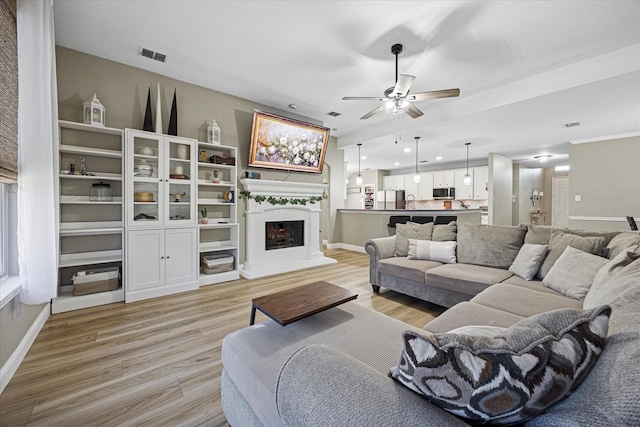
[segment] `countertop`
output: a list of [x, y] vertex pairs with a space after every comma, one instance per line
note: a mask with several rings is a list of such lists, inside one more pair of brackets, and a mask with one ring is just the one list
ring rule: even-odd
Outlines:
[[441, 209], [419, 210], [404, 209], [386, 210], [380, 210], [376, 209], [372, 210], [358, 209], [338, 209], [339, 212], [352, 213], [365, 213], [394, 214], [428, 214], [439, 213], [444, 214], [449, 213], [474, 212], [481, 212], [481, 209]]

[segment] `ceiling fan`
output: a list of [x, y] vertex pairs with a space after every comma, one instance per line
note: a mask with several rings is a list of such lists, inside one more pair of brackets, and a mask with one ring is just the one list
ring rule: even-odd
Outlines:
[[415, 77], [414, 76], [403, 74], [398, 75], [398, 55], [402, 52], [403, 48], [402, 44], [394, 44], [391, 48], [391, 52], [396, 58], [396, 81], [395, 86], [387, 89], [384, 93], [384, 97], [343, 97], [342, 100], [354, 100], [383, 101], [382, 105], [373, 110], [361, 117], [361, 119], [367, 119], [380, 111], [385, 111], [391, 114], [396, 114], [404, 111], [413, 118], [421, 117], [424, 113], [413, 105], [410, 101], [420, 101], [430, 99], [454, 97], [459, 96], [460, 92], [459, 88], [408, 94]]

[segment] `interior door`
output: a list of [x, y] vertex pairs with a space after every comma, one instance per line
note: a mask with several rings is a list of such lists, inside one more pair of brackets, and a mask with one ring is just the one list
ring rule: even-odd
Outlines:
[[568, 210], [569, 194], [569, 177], [554, 177], [552, 181], [552, 227], [568, 228], [568, 218], [569, 214]]

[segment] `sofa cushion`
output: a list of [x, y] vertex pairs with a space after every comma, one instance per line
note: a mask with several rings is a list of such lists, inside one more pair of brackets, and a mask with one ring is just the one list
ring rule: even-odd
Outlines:
[[548, 226], [532, 225], [527, 225], [527, 234], [526, 232], [524, 243], [541, 244], [549, 244], [551, 236], [554, 231], [558, 231], [574, 235], [585, 237], [603, 237], [605, 241], [605, 245], [609, 243], [614, 237], [620, 233], [619, 231], [609, 232], [600, 232], [583, 230], [560, 228]]
[[290, 357], [302, 347], [312, 344], [323, 344], [328, 345], [364, 363], [383, 374], [388, 372], [389, 367], [397, 362], [398, 349], [402, 347], [402, 331], [412, 327], [405, 323], [360, 306], [357, 302], [349, 302], [298, 321], [284, 327], [271, 320], [235, 331], [224, 338], [222, 348], [222, 362], [225, 370], [263, 424], [267, 426], [283, 425], [277, 411], [275, 396], [278, 378], [281, 369]]
[[640, 244], [640, 231], [626, 231], [628, 232], [623, 232], [615, 236], [607, 245], [607, 256], [610, 260], [614, 258], [619, 254], [629, 248], [634, 247]]
[[568, 246], [552, 267], [541, 283], [546, 286], [568, 296], [582, 301], [589, 290], [597, 273], [609, 260], [605, 258], [582, 251]]
[[549, 243], [549, 250], [538, 272], [538, 277], [542, 279], [547, 275], [553, 265], [568, 246], [593, 254], [600, 254], [605, 244], [605, 238], [601, 236], [593, 236], [585, 237], [558, 231], [552, 231]]
[[446, 264], [426, 271], [426, 283], [431, 286], [455, 291], [469, 295], [476, 295], [492, 285], [503, 281], [513, 274], [506, 270], [489, 267], [457, 263], [459, 264]]
[[516, 275], [513, 275], [501, 283], [517, 286], [536, 291], [541, 292], [549, 293], [554, 295], [558, 295], [558, 292], [543, 285], [541, 280], [534, 280], [528, 281]]
[[393, 257], [391, 258], [381, 259], [378, 264], [378, 269], [381, 274], [385, 274], [421, 283], [425, 283], [425, 273], [430, 269], [444, 265], [440, 262], [427, 260], [411, 260], [405, 257]]
[[427, 260], [438, 261], [444, 263], [456, 263], [456, 241], [438, 242], [434, 242], [427, 240], [423, 240], [409, 239], [409, 246], [407, 258], [410, 259]]
[[428, 240], [432, 239], [433, 223], [421, 224], [409, 222], [405, 224], [396, 224], [396, 237], [395, 241], [396, 247], [395, 255], [401, 257], [406, 257], [408, 253], [409, 239]]
[[425, 325], [423, 329], [429, 332], [436, 333], [444, 333], [456, 328], [472, 325], [482, 325], [504, 327], [508, 327], [525, 318], [520, 316], [497, 309], [488, 307], [472, 302], [460, 302], [449, 309]]
[[457, 225], [456, 221], [452, 221], [447, 224], [440, 224], [434, 225], [433, 231], [432, 235], [431, 240], [436, 241], [457, 241]]
[[524, 317], [527, 317], [553, 310], [564, 308], [574, 308], [578, 309], [582, 307], [581, 302], [577, 300], [563, 295], [557, 292], [538, 292], [538, 291], [504, 283], [498, 283], [472, 298], [470, 302], [473, 302]]
[[532, 280], [537, 273], [540, 266], [546, 255], [547, 249], [547, 245], [529, 244], [523, 244], [518, 253], [514, 261], [508, 270], [518, 276], [526, 280]]
[[457, 235], [458, 249], [457, 258], [459, 263], [478, 265], [508, 269], [512, 264], [516, 257], [523, 243], [526, 231], [518, 226], [499, 226], [468, 223], [464, 221], [459, 221]]
[[605, 344], [611, 310], [608, 306], [587, 310], [563, 309], [540, 314], [520, 321], [507, 329], [491, 327], [483, 334], [470, 335], [464, 331], [426, 336], [410, 331], [403, 333], [403, 348], [399, 362], [390, 372], [390, 376], [449, 412], [474, 421], [510, 424], [533, 418], [566, 397], [578, 387], [598, 358]]

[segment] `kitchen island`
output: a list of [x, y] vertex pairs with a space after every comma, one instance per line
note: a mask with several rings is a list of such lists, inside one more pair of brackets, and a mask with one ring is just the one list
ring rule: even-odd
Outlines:
[[406, 209], [390, 210], [339, 209], [338, 209], [336, 225], [340, 233], [340, 242], [349, 249], [356, 250], [364, 252], [364, 245], [367, 240], [374, 238], [383, 237], [395, 234], [395, 228], [388, 227], [390, 217], [398, 215], [414, 216], [457, 216], [458, 220], [479, 224], [481, 221], [481, 209], [475, 209], [408, 210]]

